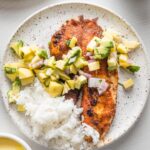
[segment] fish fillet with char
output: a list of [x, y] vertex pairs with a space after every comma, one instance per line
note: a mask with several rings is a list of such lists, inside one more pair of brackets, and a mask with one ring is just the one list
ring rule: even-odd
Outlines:
[[[118, 85], [118, 73], [117, 71], [109, 72], [107, 69], [107, 60], [105, 59], [101, 61], [101, 67], [100, 69], [96, 71], [90, 72], [89, 71], [87, 67], [84, 68], [84, 71], [90, 74], [94, 77], [104, 78], [109, 83], [109, 87], [106, 92], [102, 95], [100, 96], [95, 88], [90, 88], [86, 85], [83, 87], [82, 92], [82, 100], [81, 104], [83, 108], [83, 112], [84, 122], [96, 129], [100, 134], [101, 135], [101, 139], [105, 139], [104, 138], [110, 127], [112, 123], [115, 114], [116, 106], [117, 89]], [[62, 26], [60, 30], [55, 33], [52, 37], [51, 41], [50, 48], [51, 55], [54, 55], [57, 59], [61, 59], [62, 55], [67, 53], [69, 49], [66, 45], [66, 40], [70, 39], [74, 36], [78, 39], [77, 45], [80, 46], [82, 49], [84, 57], [86, 53], [86, 48], [91, 39], [95, 36], [101, 37], [102, 33], [102, 29], [101, 27], [97, 25], [96, 19], [88, 20], [90, 19], [84, 19], [81, 15], [78, 20], [76, 20], [72, 19], [66, 22], [66, 24]], [[77, 90], [72, 90], [65, 96], [68, 98], [73, 98], [76, 102], [77, 100], [79, 95], [79, 91]], [[74, 93], [73, 97], [72, 93]]]

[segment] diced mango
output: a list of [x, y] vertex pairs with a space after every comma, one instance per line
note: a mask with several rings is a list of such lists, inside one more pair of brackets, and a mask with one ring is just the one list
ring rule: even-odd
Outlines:
[[81, 75], [80, 75], [75, 82], [75, 87], [76, 89], [80, 89], [86, 82], [87, 84], [87, 78], [85, 76]]
[[77, 38], [76, 37], [72, 37], [71, 41], [70, 39], [69, 47], [71, 48], [75, 47], [75, 46], [77, 42]]
[[63, 91], [64, 86], [61, 84], [57, 82], [51, 81], [49, 85], [48, 92], [52, 97], [56, 97], [61, 95]]
[[60, 60], [56, 61], [56, 67], [61, 70], [64, 70], [65, 68], [66, 62], [63, 60]]
[[25, 112], [25, 110], [26, 110], [24, 105], [22, 104], [17, 104], [17, 111], [20, 112]]
[[121, 44], [118, 44], [117, 49], [118, 52], [122, 54], [127, 54], [128, 53], [128, 49], [125, 45]]
[[30, 77], [30, 78], [21, 79], [21, 85], [24, 86], [30, 84], [34, 82], [34, 77]]
[[63, 95], [67, 93], [68, 93], [68, 92], [70, 89], [69, 85], [65, 82], [63, 90], [63, 94], [62, 92]]
[[127, 80], [122, 83], [123, 87], [126, 89], [131, 88], [134, 84], [134, 82], [131, 78]]
[[18, 69], [19, 77], [20, 81], [22, 79], [31, 78], [29, 77], [34, 77], [34, 75], [32, 71], [32, 70], [25, 68], [20, 68]]
[[119, 57], [119, 65], [124, 68], [128, 68], [126, 67], [130, 66], [129, 60], [128, 59], [128, 55], [124, 54], [120, 54]]
[[124, 40], [123, 43], [129, 50], [130, 51], [139, 47], [140, 45], [140, 43], [136, 41], [134, 41]]
[[90, 71], [94, 71], [100, 69], [100, 62], [99, 61], [96, 61], [88, 63], [89, 72]]

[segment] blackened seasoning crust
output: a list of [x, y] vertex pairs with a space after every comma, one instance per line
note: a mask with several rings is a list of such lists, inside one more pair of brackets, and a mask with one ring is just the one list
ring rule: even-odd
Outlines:
[[71, 90], [67, 93], [65, 94], [65, 98], [68, 99], [73, 99], [73, 100], [76, 105], [77, 102], [79, 97], [80, 91], [76, 89], [77, 90]]

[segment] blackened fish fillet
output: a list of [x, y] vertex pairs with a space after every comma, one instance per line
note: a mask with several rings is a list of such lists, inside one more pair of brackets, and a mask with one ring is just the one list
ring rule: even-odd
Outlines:
[[[116, 105], [117, 92], [118, 84], [118, 73], [117, 71], [109, 72], [107, 68], [107, 60], [105, 59], [101, 61], [101, 67], [100, 69], [96, 71], [90, 72], [86, 66], [84, 69], [84, 71], [90, 74], [94, 77], [104, 78], [109, 83], [109, 87], [107, 91], [102, 95], [100, 96], [95, 88], [90, 88], [86, 85], [83, 87], [82, 92], [82, 102], [84, 122], [96, 129], [100, 134], [101, 135], [101, 139], [105, 139], [104, 138], [110, 127], [112, 123], [113, 119], [115, 115]], [[57, 59], [61, 59], [62, 55], [67, 53], [69, 49], [66, 45], [66, 41], [74, 36], [76, 37], [78, 41], [77, 45], [81, 47], [83, 52], [84, 57], [86, 53], [86, 48], [91, 39], [95, 36], [101, 37], [102, 35], [102, 29], [97, 23], [97, 19], [85, 19], [81, 15], [78, 20], [70, 19], [72, 20], [67, 21], [65, 25], [62, 26], [60, 30], [55, 33], [52, 37], [51, 41], [50, 48], [51, 55], [54, 55]], [[73, 98], [76, 103], [77, 100], [79, 95], [79, 91], [77, 90], [72, 90], [65, 96], [68, 98]]]

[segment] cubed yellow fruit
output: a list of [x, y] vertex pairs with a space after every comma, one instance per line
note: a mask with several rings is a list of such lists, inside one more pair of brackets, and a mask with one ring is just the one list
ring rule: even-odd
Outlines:
[[69, 85], [65, 82], [63, 90], [63, 94], [62, 92], [63, 95], [67, 93], [68, 93], [68, 92], [70, 89]]
[[117, 60], [116, 59], [112, 57], [113, 58], [109, 58], [107, 62], [109, 67], [113, 67], [117, 66]]
[[17, 111], [20, 112], [25, 112], [25, 106], [22, 104], [17, 104]]
[[31, 48], [29, 46], [25, 46], [20, 48], [20, 52], [21, 52], [23, 57], [25, 61], [30, 61], [34, 56], [35, 55]]
[[140, 43], [136, 41], [132, 41], [124, 40], [123, 42], [124, 44], [129, 50], [130, 51], [139, 47], [140, 45]]
[[70, 89], [74, 89], [75, 87], [75, 80], [68, 80], [66, 81], [70, 88]]
[[127, 54], [128, 52], [128, 50], [126, 46], [122, 44], [118, 44], [117, 49], [118, 52], [122, 54]]
[[94, 71], [100, 69], [100, 62], [98, 61], [93, 61], [95, 62], [88, 63], [89, 72], [90, 71]]
[[29, 77], [34, 77], [34, 75], [32, 71], [32, 70], [25, 68], [20, 68], [18, 69], [19, 77], [20, 81], [22, 79], [31, 78]]
[[75, 47], [75, 46], [77, 42], [77, 38], [76, 37], [72, 37], [72, 39], [70, 41], [69, 47], [71, 48]]
[[85, 76], [81, 75], [80, 75], [75, 82], [75, 87], [76, 89], [80, 89], [82, 86], [83, 85], [86, 83], [87, 83], [87, 78]]
[[64, 86], [61, 84], [57, 82], [51, 81], [49, 85], [48, 92], [52, 97], [56, 97], [61, 95], [63, 91]]
[[122, 84], [125, 89], [131, 88], [134, 84], [134, 82], [131, 78], [123, 82], [123, 84]]
[[34, 82], [34, 77], [30, 77], [30, 78], [21, 79], [21, 85], [24, 86], [30, 84]]
[[42, 82], [43, 83], [44, 82], [47, 77], [48, 79], [48, 76], [43, 72], [39, 72], [37, 75], [37, 76], [41, 83]]
[[57, 62], [56, 60], [56, 67], [61, 70], [64, 70], [65, 68], [65, 66], [66, 62], [62, 60], [58, 60]]
[[124, 54], [120, 54], [119, 57], [119, 65], [124, 68], [129, 67], [127, 66], [131, 66], [130, 65], [128, 58], [128, 55]]

